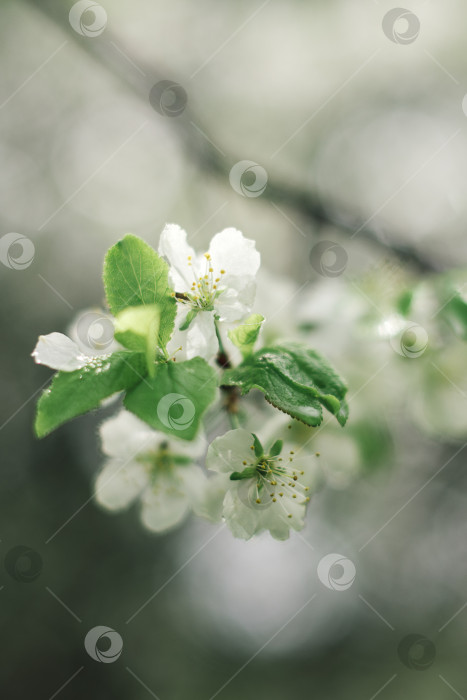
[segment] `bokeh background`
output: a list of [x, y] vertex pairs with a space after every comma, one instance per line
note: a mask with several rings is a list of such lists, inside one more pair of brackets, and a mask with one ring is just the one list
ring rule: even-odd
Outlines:
[[[467, 265], [467, 102], [466, 5], [460, 0], [410, 0], [396, 14], [391, 0], [273, 0], [245, 2], [143, 0], [88, 3], [70, 26], [71, 0], [5, 0], [1, 3], [0, 176], [1, 451], [1, 543], [2, 695], [9, 698], [175, 699], [320, 697], [338, 699], [467, 698], [465, 659], [467, 616], [467, 478], [465, 473], [467, 428], [465, 272]], [[184, 226], [194, 247], [204, 248], [215, 232], [233, 225], [258, 242], [263, 269], [256, 307], [269, 319], [270, 334], [304, 338], [332, 359], [349, 381], [351, 419], [344, 430], [329, 423], [314, 437], [313, 448], [321, 451], [326, 483], [311, 503], [305, 531], [280, 544], [266, 534], [249, 543], [233, 540], [228, 530], [190, 519], [180, 530], [158, 538], [141, 527], [136, 507], [117, 517], [103, 512], [92, 501], [93, 481], [102, 461], [95, 429], [112, 407], [69, 423], [41, 442], [33, 437], [34, 404], [51, 371], [34, 365], [30, 355], [40, 332], [65, 331], [79, 309], [102, 304], [101, 266], [106, 249], [129, 230], [155, 246], [167, 220]], [[88, 629], [105, 624], [121, 634], [125, 649], [116, 664], [98, 664], [86, 654], [83, 642]], [[352, 559], [357, 570], [354, 584], [342, 592], [325, 588], [316, 573], [319, 560], [332, 551]], [[33, 242], [34, 258], [18, 269], [23, 248], [18, 242], [5, 254], [5, 236], [13, 232]], [[255, 164], [233, 187], [229, 174], [235, 163], [246, 160]], [[31, 547], [36, 575], [27, 583], [28, 560], [19, 556], [17, 546]], [[178, 87], [155, 101], [153, 87], [165, 79]], [[404, 313], [412, 325], [411, 336], [400, 339]]]

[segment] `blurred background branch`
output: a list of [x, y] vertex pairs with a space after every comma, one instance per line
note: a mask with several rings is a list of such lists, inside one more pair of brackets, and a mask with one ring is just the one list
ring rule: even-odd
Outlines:
[[[389, 256], [397, 256], [401, 261], [410, 264], [416, 271], [424, 273], [442, 270], [445, 266], [442, 260], [435, 259], [413, 246], [383, 240], [379, 232], [370, 227], [353, 212], [337, 201], [325, 201], [309, 187], [305, 189], [295, 184], [286, 183], [277, 173], [271, 175], [268, 171], [268, 183], [263, 195], [265, 199], [293, 210], [306, 222], [333, 227], [350, 236], [357, 234], [360, 239], [374, 244]], [[120, 37], [112, 36], [111, 31], [106, 29], [106, 41], [91, 42], [71, 30], [66, 12], [53, 0], [42, 0], [39, 6], [35, 0], [22, 0], [49, 19], [109, 73], [145, 104], [149, 104], [149, 93], [153, 84], [169, 77], [174, 80], [173, 71], [170, 67], [148, 64], [143, 56], [135, 53], [134, 48], [124, 47], [125, 59], [119, 61], [118, 51], [122, 44]], [[230, 168], [239, 159], [227, 152], [224, 143], [221, 150], [212, 143], [209, 128], [205, 125], [190, 100], [182, 118], [173, 120], [172, 127], [184, 145], [187, 154], [201, 171], [214, 178], [222, 178], [228, 182]], [[131, 63], [141, 69], [140, 73], [134, 70]], [[144, 76], [151, 76], [153, 82], [149, 83]], [[189, 127], [193, 124], [197, 125], [195, 129]]]

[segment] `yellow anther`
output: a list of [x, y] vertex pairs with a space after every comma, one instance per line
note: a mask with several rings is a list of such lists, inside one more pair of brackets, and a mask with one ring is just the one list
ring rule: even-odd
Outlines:
[[256, 499], [256, 503], [259, 504], [261, 503], [261, 499], [257, 498], [259, 499]]
[[221, 275], [225, 274], [225, 270], [221, 269], [220, 272]]
[[188, 257], [187, 255], [187, 259], [190, 261], [192, 258], [192, 257], [190, 254]]
[[280, 491], [279, 496], [282, 497], [283, 495], [282, 491], [281, 493]]
[[277, 502], [277, 500], [274, 496], [272, 500], [274, 501], [272, 502]]
[[211, 266], [209, 269], [209, 272], [213, 272], [213, 268]]
[[291, 456], [292, 455], [295, 454], [294, 451], [290, 451]]
[[246, 463], [248, 462], [244, 460], [242, 463], [244, 465], [248, 464]]
[[289, 513], [288, 518], [292, 518], [292, 514], [290, 514]]
[[315, 454], [318, 458], [320, 456], [320, 452], [316, 452]]

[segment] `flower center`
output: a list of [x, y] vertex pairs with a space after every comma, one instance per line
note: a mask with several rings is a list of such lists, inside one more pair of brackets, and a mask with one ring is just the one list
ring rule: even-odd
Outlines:
[[309, 487], [300, 482], [300, 477], [304, 475], [305, 471], [293, 468], [293, 457], [289, 456], [289, 464], [285, 466], [281, 457], [277, 459], [263, 454], [252, 467], [256, 469], [255, 474], [252, 478], [256, 480], [256, 496], [255, 503], [264, 504], [270, 501], [277, 503], [289, 519], [293, 517], [287, 507], [287, 501], [291, 499], [301, 506], [308, 503], [310, 499], [308, 495]]
[[136, 460], [144, 465], [152, 482], [156, 480], [159, 475], [164, 474], [173, 476], [175, 467], [189, 464], [193, 461], [189, 457], [172, 453], [167, 442], [162, 442], [156, 449], [138, 456]]
[[[203, 275], [197, 277], [193, 268], [193, 281], [190, 290], [185, 293], [186, 299], [183, 298], [179, 299], [182, 303], [189, 303], [192, 308], [206, 311], [210, 311], [214, 309], [214, 300], [222, 293], [223, 289], [219, 289], [219, 285], [226, 270], [221, 269], [216, 275], [213, 265], [210, 253], [204, 253], [205, 262]], [[192, 263], [191, 256], [188, 256], [188, 266], [192, 267]]]

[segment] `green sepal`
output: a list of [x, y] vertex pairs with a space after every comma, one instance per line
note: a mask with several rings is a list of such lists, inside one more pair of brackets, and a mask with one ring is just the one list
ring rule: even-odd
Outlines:
[[256, 471], [256, 467], [247, 467], [241, 472], [233, 472], [230, 476], [230, 480], [240, 480], [252, 478], [256, 475], [257, 469]]
[[183, 331], [187, 330], [194, 319], [197, 315], [199, 311], [199, 309], [190, 309], [183, 323], [180, 326], [178, 330]]
[[283, 441], [279, 439], [274, 442], [269, 451], [269, 456], [273, 457], [277, 456], [281, 453], [283, 446]]
[[253, 433], [252, 434], [252, 435], [254, 443], [253, 443], [255, 455], [258, 459], [262, 457], [264, 454], [264, 450], [262, 445], [258, 437]]

